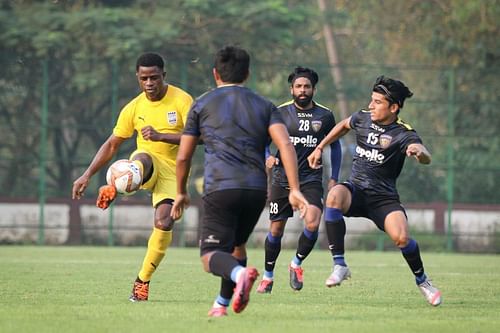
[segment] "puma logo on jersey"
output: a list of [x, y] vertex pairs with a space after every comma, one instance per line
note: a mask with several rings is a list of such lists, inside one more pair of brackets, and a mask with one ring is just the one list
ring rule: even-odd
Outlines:
[[385, 156], [384, 155], [380, 153], [377, 149], [366, 150], [358, 146], [356, 148], [356, 152], [359, 156], [359, 157], [367, 159], [368, 161], [372, 161], [382, 164], [385, 158]]

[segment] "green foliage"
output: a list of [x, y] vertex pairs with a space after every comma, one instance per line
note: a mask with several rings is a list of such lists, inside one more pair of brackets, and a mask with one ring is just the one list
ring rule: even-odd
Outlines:
[[[119, 109], [138, 92], [134, 66], [137, 56], [144, 51], [157, 51], [167, 58], [167, 81], [186, 89], [195, 97], [213, 87], [211, 71], [213, 53], [224, 44], [238, 44], [248, 49], [252, 56], [251, 75], [248, 85], [278, 104], [290, 98], [286, 78], [295, 65], [311, 66], [319, 72], [320, 80], [316, 97], [320, 103], [332, 108], [338, 121], [339, 117], [335, 92], [340, 88], [346, 92], [350, 113], [366, 106], [373, 81], [380, 74], [394, 76], [405, 81], [416, 95], [406, 103], [401, 116], [416, 128], [433, 154], [433, 164], [427, 168], [408, 161], [399, 181], [402, 200], [416, 202], [446, 200], [448, 188], [447, 177], [452, 166], [448, 161], [450, 150], [454, 152], [453, 169], [455, 173], [454, 199], [459, 202], [497, 203], [499, 199], [497, 192], [500, 164], [498, 129], [500, 120], [497, 116], [499, 76], [498, 18], [500, 14], [500, 1], [445, 0], [436, 2], [413, 0], [327, 1], [327, 11], [320, 13], [316, 2], [292, 0], [242, 1], [191, 0], [153, 1], [139, 0], [95, 1], [3, 1], [0, 6], [0, 63], [3, 69], [0, 85], [0, 126], [3, 136], [0, 146], [0, 196], [36, 196], [40, 158], [42, 79], [42, 64], [47, 60], [49, 71], [48, 94], [49, 125], [46, 157], [48, 169], [46, 194], [50, 197], [68, 196], [72, 182], [86, 167], [100, 145], [110, 133]], [[324, 44], [323, 22], [333, 27], [344, 78], [342, 87], [334, 86]], [[94, 179], [89, 191], [94, 191], [104, 178], [103, 171]], [[203, 172], [199, 152], [193, 178]], [[346, 158], [341, 175], [349, 174], [350, 161]], [[132, 141], [119, 152], [126, 157], [133, 145]], [[447, 116], [454, 113], [452, 126]]]

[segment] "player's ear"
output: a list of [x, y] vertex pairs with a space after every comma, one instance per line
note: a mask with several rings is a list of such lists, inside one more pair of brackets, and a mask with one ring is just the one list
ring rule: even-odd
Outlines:
[[389, 108], [390, 112], [393, 113], [397, 113], [399, 109], [399, 105], [396, 103], [391, 103], [390, 107]]
[[215, 82], [216, 82], [220, 81], [220, 76], [215, 67], [214, 69], [213, 67], [212, 71]]

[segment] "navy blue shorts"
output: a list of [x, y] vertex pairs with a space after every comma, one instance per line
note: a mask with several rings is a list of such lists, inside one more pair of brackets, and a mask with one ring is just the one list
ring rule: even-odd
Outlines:
[[[293, 209], [288, 199], [289, 189], [278, 185], [273, 184], [271, 187], [269, 212], [270, 211], [269, 217], [270, 221], [284, 221], [293, 216]], [[321, 183], [317, 182], [311, 182], [300, 186], [301, 191], [310, 204], [315, 206], [322, 210], [323, 210], [323, 188]]]
[[385, 231], [384, 224], [386, 216], [393, 211], [402, 211], [406, 215], [405, 210], [401, 204], [398, 196], [394, 196], [380, 195], [368, 193], [350, 182], [343, 182], [338, 184], [346, 187], [350, 190], [352, 197], [351, 204], [348, 211], [343, 215], [349, 217], [364, 217], [373, 221], [380, 230]]
[[267, 199], [267, 191], [243, 189], [229, 189], [210, 193], [203, 197], [203, 214], [201, 226], [200, 251], [201, 255], [216, 250], [231, 253], [235, 247], [243, 244], [247, 242], [250, 235], [258, 221], [263, 210]]

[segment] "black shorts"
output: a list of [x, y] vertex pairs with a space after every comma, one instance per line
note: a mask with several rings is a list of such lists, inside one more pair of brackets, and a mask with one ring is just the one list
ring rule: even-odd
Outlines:
[[[293, 216], [293, 209], [288, 199], [289, 189], [278, 185], [272, 184], [271, 189], [269, 210], [270, 212], [269, 217], [270, 221], [284, 221]], [[315, 206], [322, 210], [323, 210], [323, 188], [321, 183], [317, 182], [311, 182], [300, 186], [301, 191], [310, 204]]]
[[393, 211], [402, 211], [406, 217], [406, 213], [399, 200], [399, 196], [393, 196], [370, 194], [350, 182], [343, 182], [339, 184], [345, 186], [350, 190], [352, 197], [351, 204], [348, 211], [343, 215], [349, 217], [364, 217], [373, 221], [380, 230], [385, 231], [384, 224], [386, 216]]
[[267, 191], [240, 189], [231, 189], [213, 192], [203, 197], [203, 216], [201, 226], [200, 251], [202, 255], [215, 250], [232, 253], [234, 247], [246, 243], [250, 235], [259, 219], [266, 202]]

